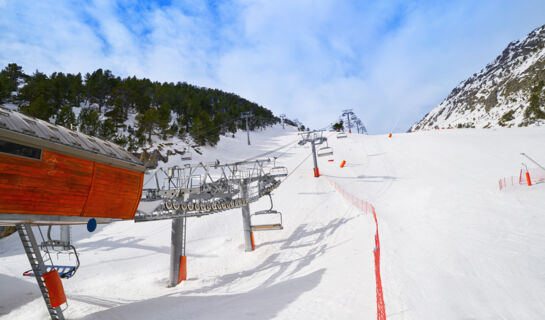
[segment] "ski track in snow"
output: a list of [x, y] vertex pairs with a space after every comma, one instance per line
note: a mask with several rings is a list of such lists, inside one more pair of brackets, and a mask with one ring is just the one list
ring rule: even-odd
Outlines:
[[[278, 127], [251, 134], [252, 146], [247, 146], [245, 132], [238, 132], [235, 138], [223, 138], [216, 148], [203, 148], [203, 156], [194, 155], [193, 161], [233, 161], [250, 158], [282, 146], [288, 146], [268, 156], [280, 156], [276, 163], [289, 167], [290, 175], [273, 194], [275, 208], [283, 213], [285, 230], [256, 233], [256, 252], [244, 253], [240, 209], [205, 217], [188, 219], [188, 280], [174, 288], [167, 288], [170, 244], [170, 220], [134, 224], [130, 221], [101, 226], [92, 235], [82, 227], [73, 227], [73, 234], [82, 264], [74, 278], [63, 281], [69, 304], [64, 316], [72, 319], [376, 319], [376, 303], [373, 254], [375, 226], [371, 215], [365, 215], [347, 203], [326, 180], [313, 178], [309, 146], [289, 145], [298, 139], [295, 132]], [[521, 151], [539, 160], [545, 161], [545, 128], [515, 128], [492, 130], [469, 129], [396, 134], [392, 137], [351, 135], [345, 140], [328, 133], [329, 145], [333, 147], [335, 162], [327, 162], [327, 157], [319, 158], [320, 172], [354, 195], [373, 204], [376, 208], [381, 238], [381, 272], [388, 319], [541, 319], [545, 311], [545, 184], [499, 192], [496, 181], [501, 177], [519, 174]], [[0, 319], [48, 319], [45, 307], [34, 280], [20, 275], [30, 267], [18, 238], [11, 236], [0, 241]], [[252, 211], [268, 207], [268, 198], [250, 205]], [[345, 168], [338, 167], [342, 160], [348, 161]], [[169, 165], [182, 164], [171, 159]]]

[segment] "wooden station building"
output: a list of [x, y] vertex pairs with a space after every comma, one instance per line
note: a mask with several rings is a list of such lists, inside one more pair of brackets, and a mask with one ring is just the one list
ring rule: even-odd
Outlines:
[[18, 223], [49, 224], [77, 224], [86, 223], [91, 218], [95, 218], [99, 223], [122, 219], [133, 219], [141, 197], [145, 169], [136, 157], [124, 149], [112, 143], [34, 118], [29, 117], [15, 111], [0, 107], [0, 226], [9, 226]]

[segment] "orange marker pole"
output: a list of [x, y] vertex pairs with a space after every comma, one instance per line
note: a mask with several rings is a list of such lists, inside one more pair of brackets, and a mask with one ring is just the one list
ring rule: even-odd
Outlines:
[[528, 186], [532, 186], [531, 180], [530, 177], [528, 170], [526, 173], [527, 184]]
[[392, 133], [389, 133], [389, 136], [387, 137], [391, 138], [392, 137]]
[[255, 243], [254, 236], [253, 232], [250, 233], [251, 237], [251, 242], [252, 250], [255, 250]]
[[347, 161], [343, 160], [340, 166], [342, 168], [345, 166], [346, 162]]

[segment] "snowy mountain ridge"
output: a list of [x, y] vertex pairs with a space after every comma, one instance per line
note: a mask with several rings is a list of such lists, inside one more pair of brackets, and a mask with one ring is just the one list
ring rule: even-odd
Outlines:
[[448, 97], [432, 110], [421, 120], [412, 126], [410, 132], [424, 129], [461, 127], [472, 128], [482, 128], [524, 126], [537, 126], [545, 124], [545, 92], [543, 84], [545, 80], [545, 25], [532, 31], [525, 39], [511, 42], [497, 58], [480, 71], [461, 83], [451, 91]]

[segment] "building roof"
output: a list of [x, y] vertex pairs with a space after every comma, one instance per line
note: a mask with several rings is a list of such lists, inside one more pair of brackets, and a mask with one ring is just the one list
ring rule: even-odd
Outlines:
[[15, 111], [6, 108], [0, 107], [0, 138], [6, 136], [17, 137], [19, 141], [26, 143], [38, 142], [40, 143], [37, 147], [71, 155], [124, 168], [128, 165], [130, 169], [135, 169], [138, 171], [144, 171], [141, 161], [132, 154], [120, 146], [107, 141], [78, 132], [35, 118], [27, 116]]

